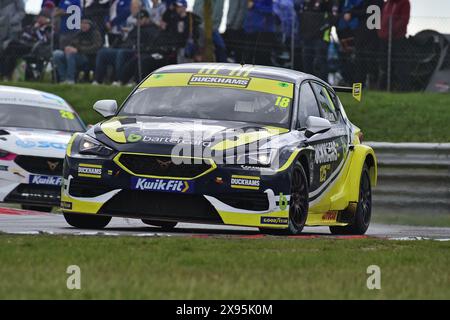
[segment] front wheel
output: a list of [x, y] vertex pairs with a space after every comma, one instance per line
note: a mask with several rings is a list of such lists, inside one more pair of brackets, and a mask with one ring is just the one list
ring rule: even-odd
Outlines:
[[80, 229], [86, 229], [97, 230], [104, 229], [108, 225], [112, 218], [107, 216], [103, 216], [86, 214], [64, 213], [64, 217], [67, 223], [73, 227]]
[[307, 177], [304, 169], [300, 163], [298, 163], [294, 166], [291, 181], [291, 194], [289, 204], [289, 224], [287, 229], [281, 230], [260, 228], [260, 232], [277, 235], [297, 235], [301, 233], [306, 223], [308, 215], [309, 205], [309, 190]]
[[178, 223], [177, 222], [159, 221], [144, 219], [143, 218], [142, 222], [147, 225], [159, 227], [164, 230], [168, 231], [172, 230], [176, 227]]
[[338, 226], [329, 227], [332, 234], [341, 235], [364, 235], [367, 231], [369, 227], [371, 219], [372, 201], [372, 194], [369, 170], [367, 166], [364, 166], [361, 177], [359, 197], [356, 213], [354, 219], [352, 223], [344, 227]]

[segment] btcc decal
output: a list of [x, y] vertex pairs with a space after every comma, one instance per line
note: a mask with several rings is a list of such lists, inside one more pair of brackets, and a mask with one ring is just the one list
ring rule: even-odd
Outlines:
[[322, 143], [324, 144], [318, 144], [315, 148], [315, 163], [318, 164], [322, 164], [327, 163], [334, 162], [338, 160], [338, 153], [337, 149], [336, 142], [332, 141], [334, 142]]
[[61, 204], [61, 208], [63, 209], [72, 210], [72, 203], [70, 202], [62, 201]]
[[231, 188], [238, 189], [242, 189], [259, 190], [260, 186], [260, 177], [250, 176], [243, 176], [233, 175], [231, 179]]
[[101, 178], [102, 172], [102, 167], [101, 165], [83, 164], [79, 164], [78, 169], [78, 176], [80, 177], [97, 178]]
[[261, 224], [270, 225], [287, 225], [288, 223], [288, 218], [274, 217], [261, 217]]
[[226, 86], [242, 88], [247, 88], [250, 83], [251, 79], [249, 78], [237, 77], [215, 76], [193, 75], [189, 81], [188, 85], [211, 85]]
[[147, 178], [132, 178], [131, 188], [135, 190], [148, 191], [153, 191], [175, 193], [192, 193], [194, 190], [194, 183], [191, 181], [171, 180]]
[[39, 185], [62, 186], [62, 177], [52, 176], [34, 175], [30, 175], [29, 182], [30, 184]]

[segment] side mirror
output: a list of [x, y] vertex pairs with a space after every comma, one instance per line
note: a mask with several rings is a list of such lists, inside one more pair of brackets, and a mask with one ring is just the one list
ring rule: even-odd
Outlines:
[[95, 103], [93, 109], [104, 117], [106, 118], [115, 115], [118, 109], [118, 105], [116, 101], [114, 100], [100, 100]]
[[307, 118], [306, 127], [306, 132], [305, 134], [307, 138], [311, 138], [313, 136], [320, 133], [324, 133], [330, 130], [332, 126], [330, 122], [327, 120], [323, 118], [315, 117], [311, 116]]

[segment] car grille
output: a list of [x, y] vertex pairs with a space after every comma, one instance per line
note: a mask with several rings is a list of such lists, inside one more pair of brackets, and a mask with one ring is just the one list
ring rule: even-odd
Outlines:
[[21, 167], [27, 171], [34, 174], [51, 175], [61, 176], [63, 168], [63, 159], [31, 156], [24, 156], [20, 155], [16, 157], [15, 162]]
[[137, 191], [123, 190], [103, 206], [101, 210], [102, 214], [110, 215], [125, 216], [135, 218], [147, 219], [156, 218], [180, 220], [183, 221], [221, 223], [222, 221], [214, 207], [201, 195], [178, 194], [157, 193], [155, 192]]
[[121, 154], [117, 161], [117, 162], [137, 176], [148, 176], [174, 178], [187, 178], [192, 179], [201, 175], [214, 169], [212, 161], [206, 164], [203, 160], [201, 164], [194, 164], [192, 159], [192, 164], [174, 164], [171, 157], [146, 155], [126, 154]]
[[234, 193], [224, 194], [213, 196], [222, 202], [234, 208], [245, 210], [256, 211], [265, 211], [269, 209], [269, 203], [268, 198], [266, 193], [256, 192], [240, 192]]
[[6, 197], [5, 202], [17, 203], [38, 204], [43, 204], [55, 206], [59, 206], [60, 202], [60, 198], [61, 188], [57, 186], [36, 186], [25, 184], [21, 184]]

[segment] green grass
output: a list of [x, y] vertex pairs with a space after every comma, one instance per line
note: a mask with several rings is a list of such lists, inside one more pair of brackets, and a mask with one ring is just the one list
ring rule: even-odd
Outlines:
[[394, 225], [424, 226], [435, 227], [450, 227], [450, 215], [441, 214], [425, 213], [410, 213], [396, 212], [382, 213], [378, 212], [373, 215], [373, 222], [378, 223]]
[[[342, 100], [350, 119], [364, 131], [366, 141], [413, 142], [450, 142], [450, 95], [446, 94], [414, 93], [398, 93], [364, 92], [363, 103], [357, 103], [349, 94], [341, 94]], [[93, 104], [100, 99], [116, 99], [120, 104], [133, 89], [126, 87], [79, 85], [73, 86], [36, 83], [15, 83], [14, 85], [29, 87], [51, 92], [61, 96], [73, 105], [87, 123], [94, 124], [102, 119], [92, 109]]]
[[[321, 239], [307, 240], [268, 238], [260, 240], [169, 238], [116, 238], [94, 237], [9, 236], [3, 235], [0, 239], [0, 299], [191, 299], [450, 299], [450, 274], [448, 270], [450, 259], [448, 242], [401, 242], [381, 240], [335, 240]], [[366, 286], [367, 277], [366, 270], [369, 265], [380, 265], [382, 290], [369, 291]], [[81, 291], [69, 291], [66, 287], [68, 265], [78, 265], [81, 269]]]

